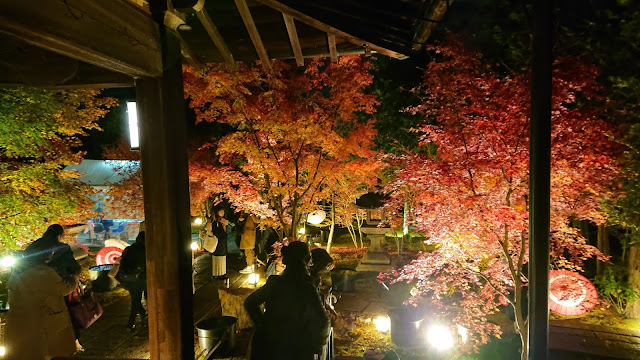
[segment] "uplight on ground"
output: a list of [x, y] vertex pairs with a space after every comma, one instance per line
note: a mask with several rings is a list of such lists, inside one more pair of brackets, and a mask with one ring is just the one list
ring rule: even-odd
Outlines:
[[453, 336], [451, 332], [447, 327], [440, 325], [433, 325], [427, 332], [427, 340], [432, 347], [438, 350], [443, 351], [450, 349], [454, 346], [454, 340]]
[[375, 319], [375, 323], [377, 331], [384, 333], [388, 332], [390, 330], [390, 326], [391, 322], [389, 317], [387, 316], [379, 316]]

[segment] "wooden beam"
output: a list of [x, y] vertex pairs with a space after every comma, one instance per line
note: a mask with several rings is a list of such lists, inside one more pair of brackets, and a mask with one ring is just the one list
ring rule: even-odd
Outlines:
[[328, 44], [330, 55], [331, 61], [335, 63], [337, 63], [338, 59], [338, 55], [336, 47], [336, 38], [334, 34], [327, 34], [328, 40]]
[[190, 222], [187, 150], [187, 122], [185, 116], [182, 71], [179, 40], [163, 28], [161, 35], [164, 51], [164, 72], [161, 78], [136, 78], [136, 94], [140, 133], [141, 167], [142, 165], [146, 234], [146, 250], [149, 324], [149, 350], [152, 359], [179, 360], [194, 358], [193, 333], [193, 305], [191, 275]]
[[157, 23], [153, 21], [148, 13], [130, 3], [119, 0], [30, 0], [10, 1], [0, 1], [0, 32], [25, 41], [39, 47], [114, 71], [134, 76], [160, 76], [162, 72]]
[[216, 47], [221, 54], [228, 66], [235, 70], [236, 67], [235, 60], [224, 39], [218, 30], [216, 26], [206, 10], [204, 6], [205, 0], [199, 0], [193, 8], [195, 11], [198, 18], [214, 43]]
[[236, 5], [255, 48], [261, 61], [264, 68], [267, 72], [273, 72], [273, 70], [268, 55], [261, 38], [252, 16], [245, 0], [234, 0]]
[[299, 67], [304, 65], [304, 60], [297, 32], [294, 21], [292, 17], [288, 15], [283, 13], [284, 20], [287, 30], [296, 62]]
[[381, 54], [391, 57], [401, 59], [406, 58], [405, 55], [385, 48], [358, 38], [339, 29], [324, 23], [290, 7], [277, 0], [255, 0], [276, 10], [289, 15], [298, 20], [325, 32], [339, 36], [344, 39], [360, 46], [368, 45], [373, 50]]
[[197, 59], [191, 48], [178, 31], [175, 31], [174, 34], [179, 40], [181, 49], [181, 53], [183, 57], [195, 70], [200, 71], [203, 67], [202, 63]]
[[427, 9], [424, 14], [422, 22], [419, 26], [413, 40], [412, 50], [417, 51], [421, 49], [428, 39], [431, 33], [437, 24], [444, 16], [449, 6], [454, 0], [435, 0]]

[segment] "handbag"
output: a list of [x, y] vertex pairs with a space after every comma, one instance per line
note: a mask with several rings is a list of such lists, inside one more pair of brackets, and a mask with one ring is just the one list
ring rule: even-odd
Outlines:
[[95, 297], [94, 293], [90, 290], [84, 291], [83, 292], [79, 286], [72, 295], [68, 307], [69, 313], [73, 324], [75, 328], [85, 329], [92, 325], [96, 320], [100, 318], [103, 313], [103, 309]]
[[213, 233], [212, 228], [212, 224], [209, 222], [205, 227], [205, 228], [202, 235], [200, 236], [204, 238], [203, 248], [207, 251], [211, 253], [215, 252], [216, 249], [218, 244], [218, 239]]

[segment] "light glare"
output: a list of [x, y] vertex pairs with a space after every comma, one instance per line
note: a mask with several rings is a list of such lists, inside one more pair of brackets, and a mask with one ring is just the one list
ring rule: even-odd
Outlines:
[[5, 346], [0, 346], [0, 357], [4, 357], [6, 354], [6, 350]]
[[193, 251], [198, 250], [199, 248], [199, 244], [196, 242], [192, 242], [190, 246]]
[[139, 149], [139, 132], [138, 123], [136, 102], [127, 102], [128, 123], [129, 127], [130, 147], [133, 149]]
[[439, 325], [435, 325], [428, 329], [427, 336], [427, 340], [431, 346], [441, 351], [448, 350], [454, 346], [454, 340], [452, 335], [449, 329], [443, 326]]
[[303, 227], [299, 229], [298, 232], [299, 234], [304, 235], [306, 233], [306, 229]]
[[375, 320], [376, 330], [380, 332], [385, 333], [389, 331], [391, 322], [389, 317], [387, 316], [378, 316]]
[[256, 285], [259, 281], [260, 277], [259, 274], [255, 273], [250, 273], [248, 277], [248, 284], [251, 285]]
[[6, 268], [10, 268], [14, 266], [17, 261], [17, 258], [13, 256], [9, 255], [8, 255], [0, 259], [0, 266]]
[[194, 224], [199, 225], [201, 225], [203, 222], [202, 218], [198, 217], [196, 219], [195, 217]]

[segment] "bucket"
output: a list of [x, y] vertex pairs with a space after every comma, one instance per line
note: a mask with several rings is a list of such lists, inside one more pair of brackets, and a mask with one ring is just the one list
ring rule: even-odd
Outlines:
[[207, 318], [196, 325], [201, 354], [207, 354], [222, 339], [220, 346], [215, 350], [220, 354], [227, 355], [231, 353], [235, 346], [235, 336], [237, 323], [238, 319], [234, 317], [226, 316]]
[[356, 282], [357, 272], [352, 270], [339, 270], [331, 272], [332, 284], [333, 288], [339, 292], [350, 293], [355, 292], [356, 288], [355, 284]]
[[400, 347], [405, 347], [409, 348], [419, 346], [425, 342], [421, 335], [424, 331], [422, 324], [423, 323], [424, 315], [422, 309], [409, 306], [401, 306], [399, 307], [391, 308], [389, 314], [391, 322], [390, 327], [390, 333], [392, 342]]
[[89, 268], [89, 277], [91, 281], [92, 286], [92, 290], [96, 292], [103, 292], [108, 291], [112, 289], [116, 286], [116, 282], [107, 275], [113, 266], [109, 264], [107, 265], [102, 265], [94, 266]]

